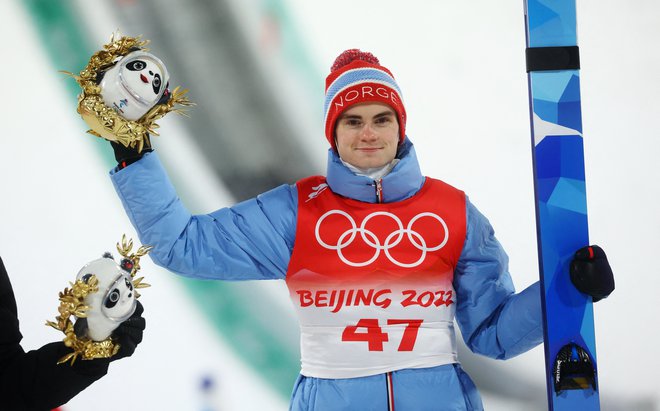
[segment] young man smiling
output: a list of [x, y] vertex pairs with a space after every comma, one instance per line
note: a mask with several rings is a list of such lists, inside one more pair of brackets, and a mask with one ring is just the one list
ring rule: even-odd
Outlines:
[[339, 155], [343, 162], [365, 174], [370, 174], [374, 169], [378, 170], [388, 165], [394, 160], [399, 142], [399, 127], [395, 112], [389, 106], [382, 103], [362, 103], [353, 106], [345, 111], [338, 119], [335, 134], [336, 138], [335, 142]]
[[[483, 410], [476, 387], [457, 361], [454, 321], [458, 322], [467, 346], [474, 352], [505, 360], [531, 349], [542, 341], [540, 294], [538, 283], [516, 294], [508, 270], [508, 259], [487, 219], [474, 207], [463, 192], [441, 181], [421, 175], [413, 145], [405, 134], [406, 114], [401, 92], [392, 74], [373, 55], [353, 49], [339, 55], [326, 80], [325, 135], [329, 143], [327, 175], [309, 177], [291, 185], [282, 185], [251, 200], [204, 215], [191, 215], [179, 200], [154, 151], [140, 156], [114, 145], [119, 165], [127, 158], [139, 158], [135, 163], [112, 170], [111, 179], [143, 243], [155, 246], [150, 255], [155, 262], [179, 274], [195, 278], [231, 280], [285, 279], [301, 325], [301, 371], [292, 393], [290, 410]], [[578, 266], [594, 275], [593, 287], [582, 290], [600, 298], [612, 291], [611, 271], [603, 254]]]

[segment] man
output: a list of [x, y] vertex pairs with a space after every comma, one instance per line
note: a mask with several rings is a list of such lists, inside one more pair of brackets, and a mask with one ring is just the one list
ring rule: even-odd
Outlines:
[[[454, 319], [458, 322], [466, 343], [474, 352], [505, 360], [533, 348], [542, 341], [540, 294], [538, 282], [516, 295], [507, 267], [507, 258], [489, 223], [459, 190], [421, 174], [413, 145], [405, 135], [406, 113], [395, 78], [372, 54], [349, 49], [337, 58], [326, 81], [325, 133], [330, 145], [327, 175], [306, 178], [293, 185], [283, 185], [237, 205], [205, 215], [192, 215], [182, 206], [155, 152], [138, 153], [113, 142], [119, 166], [111, 172], [111, 179], [142, 242], [155, 245], [151, 255], [155, 262], [181, 275], [197, 278], [230, 280], [285, 279], [301, 326], [301, 373], [293, 389], [291, 410], [483, 410], [475, 385], [461, 368], [456, 355]], [[613, 291], [611, 272], [602, 251], [594, 246], [598, 257], [578, 264], [576, 276], [589, 279], [581, 289], [600, 299]]]
[[119, 352], [110, 358], [89, 360], [78, 359], [72, 366], [68, 363], [58, 364], [58, 360], [73, 351], [62, 342], [50, 343], [36, 350], [25, 352], [20, 345], [22, 337], [19, 327], [15, 297], [4, 265], [0, 257], [0, 411], [41, 411], [50, 410], [64, 404], [80, 392], [107, 373], [109, 362], [125, 357], [131, 356], [142, 339], [142, 334], [145, 327], [145, 320], [141, 316], [143, 309], [139, 302], [134, 314], [114, 331], [113, 335], [121, 345]]

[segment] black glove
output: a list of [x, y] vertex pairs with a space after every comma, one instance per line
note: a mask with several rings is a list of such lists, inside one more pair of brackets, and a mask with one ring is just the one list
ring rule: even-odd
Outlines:
[[138, 300], [135, 312], [126, 320], [115, 329], [112, 336], [115, 341], [119, 343], [120, 347], [119, 351], [109, 359], [112, 361], [130, 356], [134, 353], [136, 347], [142, 340], [143, 336], [143, 332], [146, 326], [146, 320], [142, 317], [143, 307], [141, 303]]
[[594, 303], [610, 295], [615, 288], [615, 284], [612, 270], [608, 262], [605, 252], [597, 245], [580, 248], [575, 254], [570, 266], [570, 274], [571, 280], [576, 288], [580, 291], [591, 296]]
[[112, 141], [110, 143], [114, 151], [116, 161], [117, 161], [119, 169], [122, 169], [131, 164], [141, 159], [144, 153], [153, 151], [151, 147], [150, 140], [147, 135], [142, 151], [138, 153], [137, 147], [127, 147], [120, 143]]
[[[137, 147], [127, 147], [120, 143], [110, 141], [112, 147], [114, 151], [115, 157], [118, 164], [118, 169], [122, 169], [131, 164], [141, 159], [144, 153], [153, 151], [150, 141], [149, 135], [147, 134], [144, 142], [142, 151], [138, 152]], [[158, 102], [154, 106], [167, 103], [172, 97], [168, 87], [165, 91]], [[100, 83], [101, 80], [97, 80], [97, 84]]]

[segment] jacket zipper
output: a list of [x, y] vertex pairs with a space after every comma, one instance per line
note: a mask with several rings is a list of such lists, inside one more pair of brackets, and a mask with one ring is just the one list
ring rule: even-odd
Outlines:
[[[386, 373], [387, 397], [388, 411], [394, 411], [394, 399], [393, 388], [392, 375], [391, 371]], [[382, 178], [375, 181], [375, 187], [376, 191], [377, 203], [383, 203], [382, 192]]]
[[381, 179], [375, 180], [375, 185], [377, 200], [378, 203], [382, 203], [382, 177]]

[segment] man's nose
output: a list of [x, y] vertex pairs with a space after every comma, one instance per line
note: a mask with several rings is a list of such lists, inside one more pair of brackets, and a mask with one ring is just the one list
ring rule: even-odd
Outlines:
[[370, 123], [368, 123], [364, 125], [364, 126], [361, 133], [361, 137], [364, 139], [369, 140], [375, 139], [377, 136], [375, 131], [373, 127]]

